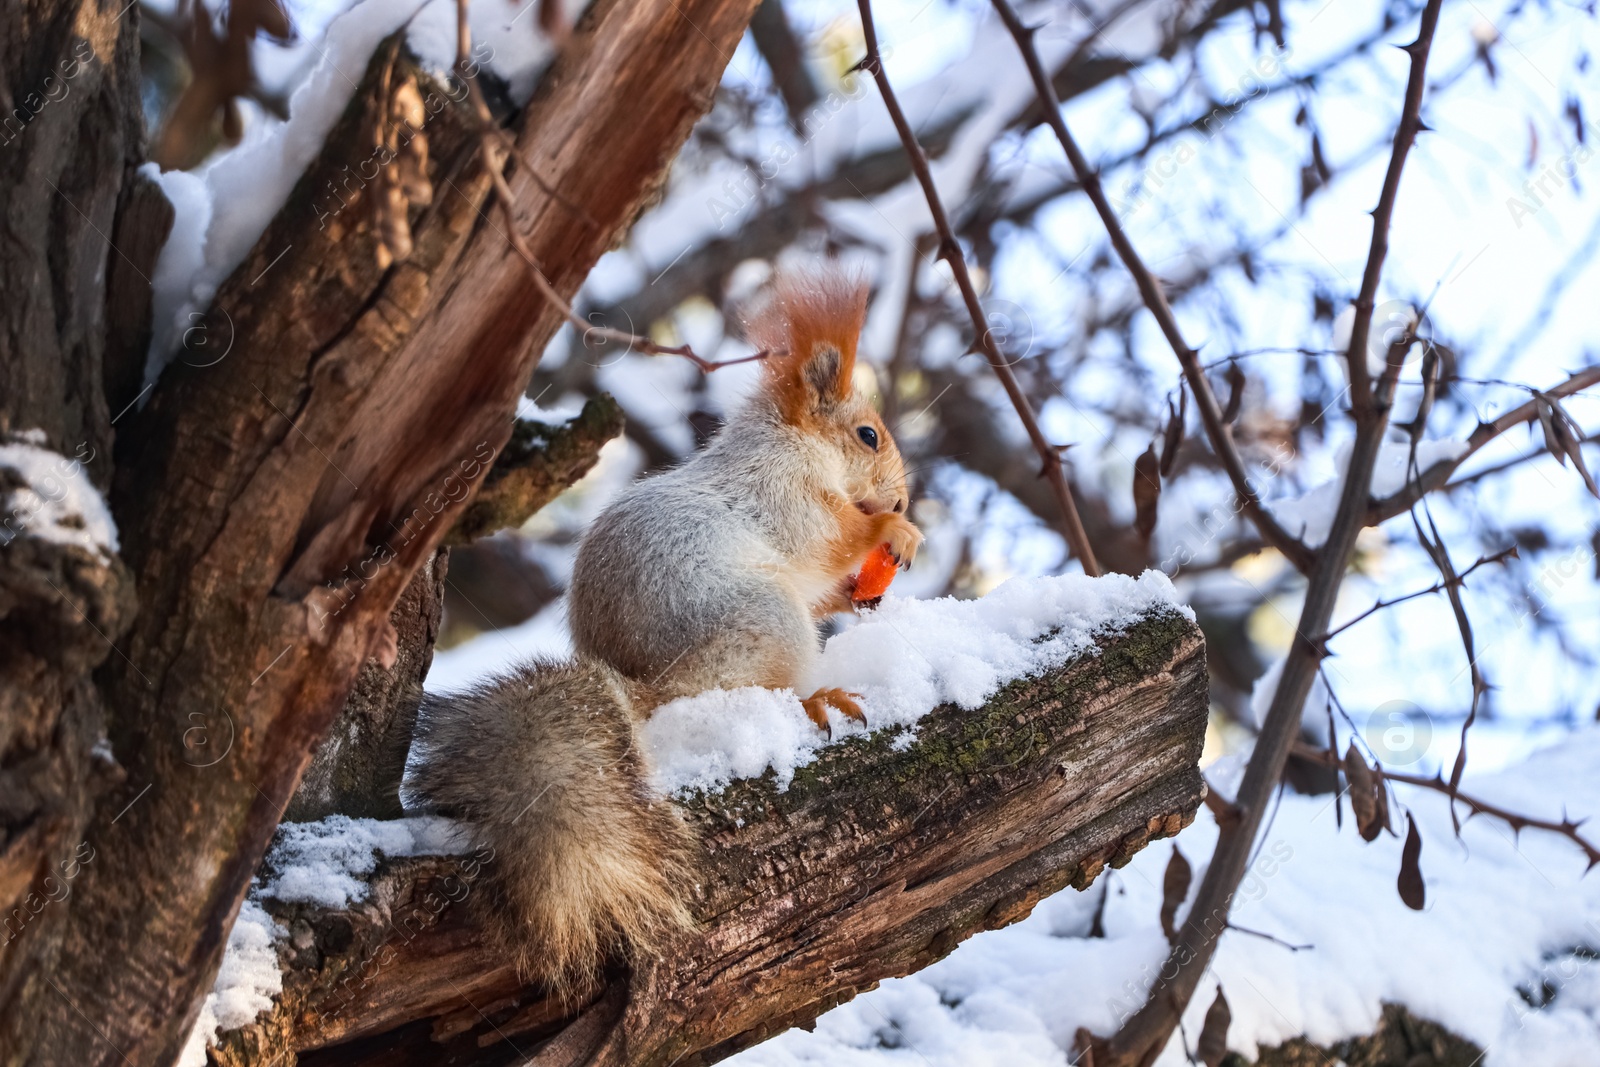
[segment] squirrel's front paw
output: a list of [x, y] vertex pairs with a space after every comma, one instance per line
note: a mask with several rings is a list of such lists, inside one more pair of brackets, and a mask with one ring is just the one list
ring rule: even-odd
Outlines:
[[883, 542], [887, 544], [896, 562], [902, 569], [909, 570], [919, 547], [925, 538], [918, 528], [902, 515], [895, 514], [883, 532]]

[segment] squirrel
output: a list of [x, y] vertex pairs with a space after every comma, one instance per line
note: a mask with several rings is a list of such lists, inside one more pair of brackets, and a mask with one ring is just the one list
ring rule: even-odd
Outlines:
[[[687, 900], [694, 883], [694, 840], [670, 803], [653, 792], [635, 726], [668, 701], [716, 688], [797, 688], [820, 650], [819, 622], [850, 607], [855, 574], [869, 553], [885, 544], [900, 567], [909, 569], [923, 536], [908, 518], [907, 473], [894, 439], [871, 403], [854, 385], [856, 349], [866, 310], [867, 285], [838, 273], [780, 277], [746, 336], [765, 353], [761, 385], [702, 450], [683, 465], [630, 486], [600, 514], [580, 542], [567, 605], [576, 654], [570, 662], [531, 661], [459, 695], [429, 696], [420, 710], [409, 786], [414, 803], [467, 822], [475, 845], [494, 849], [479, 913], [486, 928], [526, 978], [573, 997], [591, 991], [607, 955], [654, 953], [676, 932], [694, 928]], [[828, 731], [828, 708], [864, 722], [856, 694], [825, 686], [801, 701], [810, 720]]]

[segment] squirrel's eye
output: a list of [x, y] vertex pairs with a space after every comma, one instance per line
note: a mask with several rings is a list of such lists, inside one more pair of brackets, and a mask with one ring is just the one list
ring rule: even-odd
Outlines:
[[870, 426], [862, 426], [857, 428], [856, 432], [860, 440], [870, 448], [874, 450], [878, 449], [878, 436], [875, 429]]

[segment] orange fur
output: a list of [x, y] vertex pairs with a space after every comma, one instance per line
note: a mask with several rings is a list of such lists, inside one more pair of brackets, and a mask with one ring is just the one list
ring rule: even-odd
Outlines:
[[[801, 275], [785, 275], [776, 282], [764, 311], [749, 325], [748, 336], [753, 344], [772, 353], [763, 365], [766, 373], [766, 389], [777, 401], [784, 420], [795, 425], [808, 425], [816, 419], [818, 393], [824, 405], [851, 396], [858, 337], [864, 322], [869, 289], [866, 282], [840, 272]], [[816, 359], [831, 348], [839, 354], [836, 370], [828, 374], [825, 381], [809, 380], [806, 373]]]
[[[868, 399], [853, 386], [859, 336], [865, 319], [868, 285], [839, 271], [779, 276], [763, 311], [749, 326], [748, 338], [773, 354], [765, 361], [764, 389], [783, 421], [816, 441], [831, 443], [845, 459], [846, 479], [838, 484], [818, 478], [804, 482], [833, 517], [834, 527], [822, 541], [821, 569], [838, 584], [833, 594], [812, 607], [819, 612], [850, 608], [847, 584], [870, 552], [887, 542], [897, 564], [908, 566], [922, 537], [903, 513], [909, 502], [903, 462], [887, 426]], [[873, 428], [879, 443], [875, 450], [863, 445], [857, 434], [864, 426]]]

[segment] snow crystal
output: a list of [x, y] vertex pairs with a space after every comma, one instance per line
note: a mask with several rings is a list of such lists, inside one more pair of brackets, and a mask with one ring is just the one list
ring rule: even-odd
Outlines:
[[245, 900], [229, 936], [223, 959], [211, 992], [207, 995], [177, 1062], [177, 1067], [203, 1067], [207, 1062], [206, 1047], [220, 1030], [232, 1029], [254, 1022], [258, 1014], [271, 1008], [272, 998], [282, 991], [282, 976], [275, 946], [285, 932], [255, 900]]
[[273, 876], [257, 889], [256, 896], [288, 902], [306, 902], [326, 908], [340, 908], [365, 899], [369, 888], [364, 878], [376, 868], [380, 852], [384, 856], [441, 855], [459, 854], [467, 849], [466, 837], [452, 821], [436, 816], [383, 820], [334, 815], [315, 822], [282, 824], [264, 866]]
[[[0, 498], [0, 546], [24, 534], [54, 543], [76, 545], [108, 557], [119, 549], [116, 527], [105, 501], [83, 472], [83, 463], [93, 459], [93, 450], [80, 445], [76, 458], [69, 458], [44, 446], [45, 436], [40, 430], [25, 431], [9, 443], [0, 444], [0, 468], [8, 468], [25, 482]], [[0, 493], [7, 482], [0, 481]]]
[[[1328, 536], [1341, 494], [1344, 474], [1348, 468], [1352, 447], [1349, 441], [1337, 450], [1335, 462], [1339, 475], [1295, 498], [1270, 503], [1269, 510], [1290, 533], [1298, 535], [1308, 544], [1314, 547], [1322, 545]], [[1390, 437], [1383, 442], [1374, 467], [1371, 494], [1374, 498], [1382, 498], [1399, 491], [1407, 483], [1412, 444], [1408, 438], [1397, 439]], [[1451, 440], [1419, 441], [1416, 450], [1416, 470], [1422, 473], [1438, 462], [1458, 460], [1469, 448], [1466, 442]]]
[[[1010, 580], [980, 600], [905, 600], [892, 595], [858, 624], [832, 637], [802, 688], [807, 692], [824, 685], [859, 692], [870, 728], [913, 725], [942, 702], [976, 709], [1009, 681], [1044, 671], [1094, 649], [1097, 636], [1123, 629], [1156, 609], [1193, 614], [1178, 603], [1171, 583], [1161, 572], [1149, 571], [1138, 579], [1116, 574], [1094, 579], [1081, 575]], [[656, 710], [640, 730], [655, 768], [654, 783], [664, 793], [716, 788], [735, 778], [756, 777], [773, 768], [781, 788], [830, 741], [806, 717], [795, 691], [747, 688], [715, 691], [675, 701]], [[865, 728], [832, 712], [834, 738], [863, 732]]]
[[[1425, 913], [1408, 910], [1394, 891], [1402, 840], [1387, 835], [1363, 844], [1348, 818], [1336, 827], [1332, 796], [1285, 795], [1240, 888], [1232, 919], [1240, 927], [1267, 933], [1302, 949], [1229, 931], [1183, 1022], [1191, 1041], [1220, 982], [1233, 1011], [1228, 1046], [1246, 1057], [1302, 1034], [1323, 1045], [1374, 1031], [1385, 1002], [1400, 1003], [1488, 1050], [1482, 1066], [1594, 1067], [1600, 1036], [1600, 885], [1570, 841], [1528, 830], [1517, 840], [1503, 824], [1479, 817], [1455, 841], [1443, 796], [1397, 785], [1398, 799], [1416, 818], [1424, 843], [1420, 859], [1429, 897]], [[738, 1067], [882, 1067], [913, 1062], [926, 1067], [1064, 1067], [1079, 1025], [1105, 1035], [1140, 1004], [1168, 949], [1158, 924], [1163, 872], [1174, 845], [1162, 841], [1082, 894], [1068, 891], [1043, 901], [1030, 918], [1007, 929], [974, 937], [942, 961], [911, 977], [892, 980], [819, 1018], [814, 1032], [791, 1030], [728, 1061]], [[1546, 817], [1559, 817], [1561, 800], [1576, 814], [1600, 810], [1600, 728], [1588, 728], [1515, 768], [1466, 780], [1469, 792]], [[1217, 839], [1215, 824], [1205, 812], [1175, 840], [1191, 863], [1202, 864]], [[1156, 1067], [1179, 1067], [1190, 1062], [1175, 1034]], [[1089, 917], [1104, 895], [1104, 938], [1088, 938]]]

